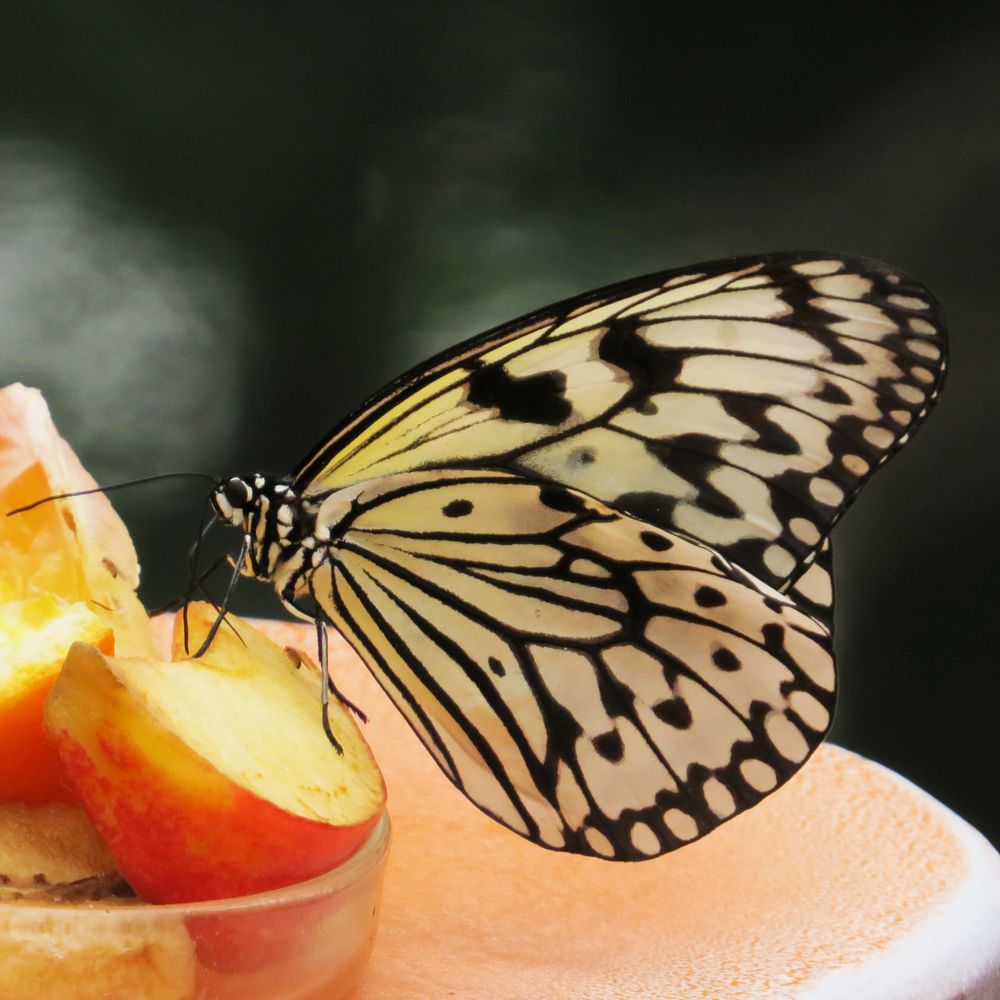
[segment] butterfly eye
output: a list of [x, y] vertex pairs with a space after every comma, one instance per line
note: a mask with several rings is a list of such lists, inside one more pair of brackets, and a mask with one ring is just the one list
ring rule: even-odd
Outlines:
[[234, 508], [241, 508], [246, 506], [252, 495], [250, 487], [242, 480], [234, 477], [224, 484], [221, 490], [229, 504]]
[[224, 483], [220, 483], [212, 493], [211, 502], [220, 519], [231, 524], [238, 525], [242, 519], [243, 512], [248, 506], [253, 494], [245, 482], [236, 477]]

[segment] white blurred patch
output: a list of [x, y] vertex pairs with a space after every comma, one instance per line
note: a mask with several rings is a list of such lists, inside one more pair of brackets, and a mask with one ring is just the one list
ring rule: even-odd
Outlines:
[[62, 432], [103, 482], [144, 473], [203, 468], [217, 463], [236, 427], [242, 354], [235, 338], [250, 328], [238, 288], [205, 258], [131, 215], [128, 208], [113, 203], [84, 173], [48, 146], [0, 140], [0, 382], [20, 381], [43, 389]]

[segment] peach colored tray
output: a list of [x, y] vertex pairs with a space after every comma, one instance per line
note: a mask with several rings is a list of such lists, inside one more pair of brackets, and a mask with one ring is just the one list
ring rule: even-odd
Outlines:
[[[981, 1000], [1000, 996], [1000, 857], [977, 832], [917, 788], [887, 770], [834, 746], [822, 747], [801, 774], [755, 809], [735, 819], [704, 840], [653, 862], [617, 864], [549, 852], [528, 843], [486, 818], [451, 787], [352, 652], [334, 640], [331, 663], [339, 684], [371, 717], [365, 732], [386, 775], [394, 834], [375, 953], [356, 1000], [634, 1000], [748, 1000], [752, 998]], [[276, 640], [313, 651], [310, 628], [272, 623], [265, 628]]]

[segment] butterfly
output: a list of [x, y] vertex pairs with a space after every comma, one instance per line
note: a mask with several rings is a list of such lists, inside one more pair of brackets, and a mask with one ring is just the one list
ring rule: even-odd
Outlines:
[[830, 532], [869, 476], [906, 442], [940, 393], [945, 366], [945, 331], [940, 307], [925, 287], [893, 268], [865, 258], [795, 251], [702, 264], [626, 281], [544, 308], [458, 345], [398, 378], [336, 426], [288, 478], [255, 475], [220, 481], [211, 496], [216, 516], [243, 531], [242, 571], [271, 582], [290, 611], [316, 622], [325, 677], [327, 624], [344, 634], [450, 780], [479, 808], [520, 835], [548, 848], [616, 860], [653, 858], [702, 837], [781, 786], [803, 765], [830, 728], [835, 700]]

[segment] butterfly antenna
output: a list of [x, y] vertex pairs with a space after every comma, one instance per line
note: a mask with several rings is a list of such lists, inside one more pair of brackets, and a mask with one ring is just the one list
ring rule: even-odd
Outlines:
[[115, 490], [151, 482], [177, 478], [197, 478], [214, 483], [218, 481], [216, 477], [203, 473], [191, 472], [175, 472], [151, 475], [104, 486], [99, 486], [83, 490], [73, 491], [47, 496], [28, 504], [8, 511], [7, 516], [23, 513], [45, 504], [53, 501], [99, 493], [105, 493]]

